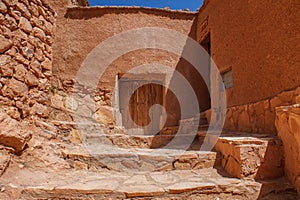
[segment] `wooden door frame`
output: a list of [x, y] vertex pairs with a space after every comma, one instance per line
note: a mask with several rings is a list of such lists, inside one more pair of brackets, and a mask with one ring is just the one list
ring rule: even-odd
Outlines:
[[[115, 97], [114, 105], [115, 109], [114, 109], [116, 125], [119, 127], [124, 128], [122, 115], [120, 109], [120, 100], [121, 102], [120, 93], [120, 79], [126, 79], [129, 81], [153, 81], [157, 82], [157, 84], [164, 86], [165, 84], [166, 79], [166, 75], [164, 74], [149, 73], [145, 74], [141, 73], [137, 74], [129, 74], [119, 73], [116, 77], [115, 93], [114, 97]], [[167, 93], [166, 87], [162, 87], [162, 101], [163, 107], [166, 107], [166, 91]], [[160, 129], [163, 128], [162, 125], [163, 119], [161, 115], [159, 123]]]

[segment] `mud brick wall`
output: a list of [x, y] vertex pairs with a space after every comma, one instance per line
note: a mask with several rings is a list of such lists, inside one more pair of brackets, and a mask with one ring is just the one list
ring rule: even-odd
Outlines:
[[[125, 31], [146, 27], [158, 27], [171, 29], [189, 36], [195, 39], [196, 29], [196, 13], [144, 8], [104, 7], [75, 7], [66, 0], [61, 1], [51, 0], [49, 2], [58, 14], [55, 35], [56, 35], [53, 48], [54, 55], [53, 64], [53, 73], [52, 84], [56, 91], [53, 102], [59, 102], [60, 106], [54, 105], [55, 109], [51, 115], [51, 119], [56, 120], [70, 120], [68, 111], [61, 113], [66, 107], [66, 100], [74, 91], [72, 87], [73, 80], [76, 79], [76, 74], [87, 55], [99, 44], [109, 38]], [[95, 100], [97, 105], [107, 110], [112, 105], [113, 93], [115, 89], [117, 75], [125, 73], [137, 66], [144, 64], [155, 63], [165, 65], [177, 70], [184, 75], [194, 88], [201, 106], [200, 110], [204, 110], [208, 107], [209, 101], [209, 97], [207, 89], [202, 80], [201, 76], [197, 74], [191, 64], [172, 53], [157, 49], [144, 49], [130, 52], [118, 58], [110, 64], [101, 78], [99, 77], [98, 93], [89, 97]], [[166, 100], [166, 109], [168, 113], [167, 126], [176, 126], [180, 117], [180, 108], [177, 98], [168, 90]], [[113, 43], [111, 49], [115, 48]], [[87, 110], [87, 113], [91, 111]]]
[[205, 0], [206, 4], [203, 6], [198, 14], [197, 36], [197, 40], [200, 44], [210, 32], [211, 43], [211, 54], [221, 73], [226, 71], [231, 68], [232, 70], [232, 79], [233, 87], [226, 90], [228, 103], [228, 107], [242, 105], [259, 102], [265, 99], [270, 98], [284, 91], [292, 89], [299, 86], [300, 80], [300, 66], [299, 68], [300, 59], [299, 55], [300, 49], [299, 40], [300, 28], [299, 24], [300, 14], [300, 5], [294, 1], [286, 0], [282, 0], [274, 1], [270, 0], [260, 1], [243, 1], [227, 0], [229, 1]]
[[299, 87], [300, 79], [300, 70], [299, 66], [300, 60], [299, 54], [300, 50], [299, 41], [300, 25], [299, 27], [300, 5], [292, 1], [283, 1], [285, 0], [273, 1], [269, 0], [263, 1], [234, 1], [236, 0], [222, 1], [206, 0], [198, 15], [197, 32], [197, 42], [202, 43], [209, 34], [211, 43], [211, 53], [212, 57], [219, 69], [220, 73], [225, 72], [230, 69], [232, 70], [232, 87], [226, 89], [227, 101], [227, 114], [224, 130], [275, 134], [275, 106], [290, 105], [295, 102], [295, 98], [300, 92], [294, 88]]
[[40, 118], [47, 118], [50, 112], [49, 101], [50, 103], [51, 87], [49, 83], [52, 74], [52, 55], [53, 29], [55, 21], [55, 12], [49, 6], [45, 0], [0, 0], [0, 90], [0, 104], [3, 110], [13, 118], [18, 120], [35, 117]]

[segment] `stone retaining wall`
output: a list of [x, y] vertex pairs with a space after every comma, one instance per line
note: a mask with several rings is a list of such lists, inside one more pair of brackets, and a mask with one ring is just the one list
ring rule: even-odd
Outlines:
[[39, 118], [47, 118], [50, 112], [49, 101], [51, 92], [49, 81], [52, 74], [52, 56], [53, 28], [55, 21], [55, 12], [49, 6], [45, 0], [0, 0], [0, 89], [0, 104], [9, 116], [15, 119], [19, 120], [35, 116]]
[[[250, 104], [231, 107], [227, 108], [226, 118], [224, 128], [224, 130], [229, 131], [254, 132], [252, 133], [263, 133], [276, 134], [275, 121], [276, 115], [275, 108], [279, 106], [291, 105], [300, 102], [300, 87], [293, 90], [283, 92], [269, 99]], [[211, 122], [211, 110], [206, 112], [207, 119]]]
[[278, 135], [283, 142], [284, 149], [285, 163], [285, 173], [288, 179], [292, 182], [299, 193], [300, 191], [300, 108], [299, 104], [292, 106], [288, 106], [278, 107], [276, 110], [276, 126], [278, 131]]

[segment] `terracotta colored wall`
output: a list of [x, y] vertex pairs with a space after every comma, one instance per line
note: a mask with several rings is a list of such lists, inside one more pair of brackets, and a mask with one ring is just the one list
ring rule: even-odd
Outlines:
[[[198, 23], [197, 40], [201, 42], [201, 38], [209, 31], [211, 34], [212, 56], [221, 71], [232, 66], [233, 74], [233, 88], [227, 90], [228, 98], [228, 107], [252, 103], [272, 97], [285, 90], [292, 89], [300, 84], [300, 58], [299, 54], [300, 50], [300, 28], [299, 24], [300, 16], [300, 5], [293, 1], [282, 0], [276, 1], [269, 0], [263, 1], [249, 1], [243, 0], [239, 1], [233, 0], [226, 1], [218, 0], [209, 0], [207, 5], [199, 12]], [[208, 16], [208, 26], [202, 31], [204, 21]]]
[[[75, 7], [67, 9], [68, 1], [60, 2], [53, 0], [50, 2], [58, 14], [54, 46], [53, 77], [57, 82], [58, 78], [64, 87], [68, 84], [63, 84], [74, 78], [81, 64], [88, 54], [98, 45], [105, 40], [112, 36], [128, 30], [146, 27], [158, 27], [171, 29], [180, 32], [193, 38], [196, 38], [196, 14], [156, 9], [138, 8], [81, 8]], [[102, 105], [110, 105], [112, 93], [115, 86], [115, 77], [120, 73], [125, 73], [130, 69], [142, 64], [153, 63], [163, 64], [177, 69], [189, 80], [197, 94], [200, 104], [200, 109], [205, 111], [209, 106], [209, 97], [208, 92], [200, 76], [195, 75], [193, 68], [189, 63], [174, 54], [159, 50], [154, 50], [148, 49], [146, 50], [141, 50], [128, 53], [115, 60], [106, 71], [99, 83], [100, 89], [106, 91], [106, 95], [104, 95]], [[169, 115], [167, 126], [177, 125], [180, 115], [180, 107], [173, 94], [169, 92], [167, 93], [166, 108]], [[60, 87], [59, 84], [54, 83], [55, 87]]]

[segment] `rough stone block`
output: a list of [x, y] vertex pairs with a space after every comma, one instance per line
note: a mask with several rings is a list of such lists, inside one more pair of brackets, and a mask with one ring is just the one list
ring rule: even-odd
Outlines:
[[[264, 179], [270, 179], [277, 178], [283, 176], [283, 160], [282, 143], [277, 138], [270, 136], [269, 138], [249, 137], [244, 137], [226, 137], [219, 139], [216, 145], [216, 150], [221, 152], [223, 156], [222, 163], [222, 167], [230, 174], [236, 177], [241, 178]], [[272, 172], [269, 172], [268, 169], [272, 169]]]
[[0, 37], [0, 53], [2, 53], [6, 51], [12, 47], [13, 43], [12, 41], [1, 36]]
[[300, 161], [299, 157], [300, 151], [299, 152], [300, 146], [300, 136], [299, 138], [300, 130], [300, 110], [299, 106], [284, 106], [276, 108], [276, 127], [278, 131], [278, 136], [282, 139], [284, 151], [285, 163], [285, 173], [289, 180], [293, 183], [296, 188], [299, 193], [300, 191], [299, 177], [300, 171]]
[[22, 11], [22, 13], [26, 18], [30, 18], [31, 16], [31, 15], [26, 5], [22, 3], [18, 3], [17, 2], [16, 7], [21, 13]]
[[7, 7], [1, 0], [0, 3], [0, 12], [2, 13], [6, 13], [7, 11]]
[[21, 16], [19, 23], [19, 28], [21, 28], [24, 32], [29, 33], [32, 31], [32, 27], [30, 23], [26, 18], [22, 17]]
[[9, 88], [18, 96], [23, 96], [27, 94], [28, 90], [28, 89], [27, 85], [22, 82], [19, 81], [13, 78], [14, 79], [9, 80], [8, 87]]
[[0, 144], [14, 149], [16, 153], [21, 153], [27, 143], [31, 138], [32, 135], [30, 130], [22, 124], [17, 121], [13, 119], [8, 115], [6, 113], [0, 112]]

